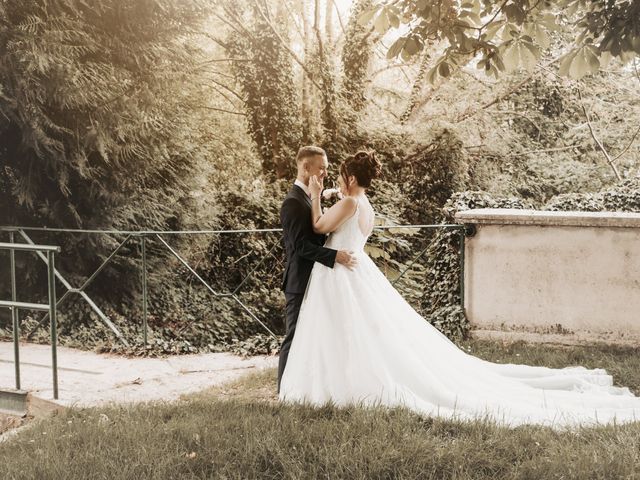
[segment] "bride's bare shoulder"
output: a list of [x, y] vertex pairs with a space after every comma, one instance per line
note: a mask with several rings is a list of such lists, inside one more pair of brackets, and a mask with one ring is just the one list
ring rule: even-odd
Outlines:
[[354, 197], [350, 196], [344, 196], [337, 204], [341, 204], [343, 208], [353, 210], [356, 208], [358, 202], [357, 201]]

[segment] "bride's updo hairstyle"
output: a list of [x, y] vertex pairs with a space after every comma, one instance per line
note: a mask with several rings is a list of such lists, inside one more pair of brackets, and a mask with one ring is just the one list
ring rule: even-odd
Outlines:
[[370, 187], [372, 180], [381, 174], [382, 165], [375, 157], [374, 151], [369, 152], [365, 151], [358, 151], [357, 153], [346, 158], [342, 163], [340, 167], [340, 173], [344, 181], [348, 186], [348, 177], [354, 175], [359, 186], [366, 188]]

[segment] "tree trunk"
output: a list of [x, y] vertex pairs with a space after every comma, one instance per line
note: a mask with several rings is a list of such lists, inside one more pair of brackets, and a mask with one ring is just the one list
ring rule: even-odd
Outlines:
[[333, 10], [334, 6], [332, 0], [326, 0], [325, 13], [325, 34], [327, 47], [331, 50], [333, 49], [334, 40], [333, 37]]
[[[301, 77], [301, 106], [302, 140], [304, 144], [308, 144], [313, 143], [312, 138], [312, 127], [311, 114], [312, 110], [311, 101], [311, 87], [308, 74], [303, 71]], [[311, 69], [312, 45], [312, 38], [307, 6], [308, 2], [305, 0], [300, 0], [299, 6], [300, 8], [300, 14], [303, 23], [304, 61], [308, 69]]]
[[425, 83], [424, 80], [426, 74], [428, 70], [430, 55], [426, 52], [423, 54], [418, 73], [414, 81], [407, 105], [406, 105], [405, 109], [400, 118], [400, 123], [405, 125], [418, 105], [420, 94]]
[[372, 41], [368, 30], [358, 23], [358, 17], [372, 5], [372, 0], [355, 0], [347, 27], [342, 55], [342, 62], [344, 77], [342, 94], [354, 112], [360, 112], [366, 105], [366, 88], [369, 63], [372, 52]]
[[230, 57], [240, 59], [232, 63], [235, 75], [243, 90], [249, 132], [255, 142], [262, 159], [262, 168], [265, 175], [281, 178], [291, 177], [294, 173], [294, 158], [301, 141], [301, 131], [298, 90], [295, 84], [287, 21], [287, 12], [282, 9], [277, 9], [273, 17], [269, 15], [265, 1], [255, 2], [248, 12], [253, 17], [251, 22], [247, 22], [241, 17], [229, 12], [229, 17], [236, 27], [226, 43]]
[[325, 136], [324, 141], [335, 145], [337, 138], [337, 130], [336, 109], [335, 100], [336, 102], [335, 85], [331, 63], [328, 59], [320, 28], [320, 0], [315, 0], [314, 5], [314, 23], [313, 28], [316, 36], [317, 56], [317, 67], [321, 88], [321, 116], [323, 128]]

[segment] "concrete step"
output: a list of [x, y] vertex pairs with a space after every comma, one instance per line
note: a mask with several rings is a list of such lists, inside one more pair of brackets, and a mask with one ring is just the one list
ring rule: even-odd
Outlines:
[[27, 400], [28, 392], [16, 390], [8, 390], [2, 389], [0, 392], [0, 413], [8, 415], [13, 415], [22, 417], [27, 415]]
[[62, 410], [64, 407], [51, 401], [37, 397], [26, 391], [4, 389], [0, 389], [0, 414], [19, 417], [37, 417], [49, 414], [53, 412]]

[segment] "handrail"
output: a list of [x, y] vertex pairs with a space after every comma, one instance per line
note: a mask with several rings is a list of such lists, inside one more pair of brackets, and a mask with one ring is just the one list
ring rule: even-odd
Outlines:
[[62, 248], [58, 246], [42, 245], [32, 245], [13, 243], [4, 243], [0, 242], [0, 250], [28, 251], [33, 252], [53, 252], [60, 253]]
[[8, 301], [0, 300], [0, 307], [4, 307], [22, 309], [38, 311], [48, 311], [50, 305], [46, 304], [23, 302]]
[[[11, 301], [0, 300], [0, 307], [6, 307], [11, 309], [12, 315], [15, 373], [16, 390], [21, 390], [19, 344], [19, 309], [41, 311], [47, 311], [51, 320], [50, 325], [53, 383], [53, 393], [54, 399], [58, 399], [57, 346], [57, 323], [55, 277], [55, 254], [61, 252], [60, 246], [15, 243], [14, 231], [10, 231], [10, 243], [0, 242], [0, 250], [10, 250], [11, 287], [12, 297]], [[47, 265], [48, 277], [48, 304], [21, 302], [17, 301], [15, 258], [15, 251], [34, 252], [38, 255], [43, 256]], [[46, 252], [46, 260], [44, 257], [42, 252]]]

